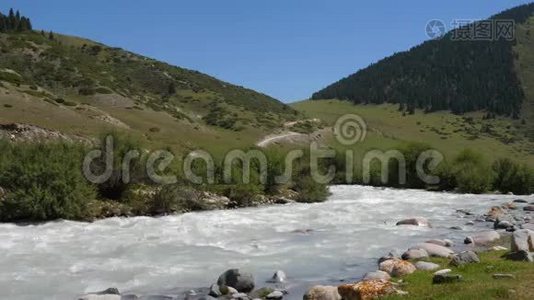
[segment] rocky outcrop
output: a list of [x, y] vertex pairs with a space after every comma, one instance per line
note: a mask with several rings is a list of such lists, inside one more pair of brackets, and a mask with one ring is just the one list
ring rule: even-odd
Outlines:
[[338, 288], [334, 286], [324, 286], [318, 285], [309, 289], [305, 294], [303, 298], [303, 300], [341, 300], [341, 297], [338, 291]]
[[230, 269], [225, 272], [218, 277], [217, 285], [222, 286], [226, 286], [235, 288], [238, 292], [243, 293], [247, 293], [251, 292], [254, 288], [255, 284], [253, 275], [249, 273], [240, 271], [239, 269]]
[[415, 217], [417, 218], [413, 218], [402, 220], [396, 223], [397, 226], [407, 225], [418, 226], [427, 227], [431, 227], [431, 225], [427, 219], [420, 217]]
[[368, 281], [364, 281], [352, 284], [348, 284], [342, 285], [338, 287], [338, 291], [341, 296], [343, 300], [369, 300], [388, 295], [394, 294], [396, 291], [391, 282], [379, 280], [370, 280]]
[[529, 205], [527, 206], [526, 206], [522, 209], [525, 211], [530, 212], [534, 212], [534, 205]]

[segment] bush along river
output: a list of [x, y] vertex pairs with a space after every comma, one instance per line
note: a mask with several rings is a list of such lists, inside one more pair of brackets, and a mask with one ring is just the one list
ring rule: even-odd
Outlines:
[[[511, 250], [510, 259], [531, 260], [534, 224], [530, 224], [534, 198], [506, 195], [473, 195], [354, 186], [331, 186], [329, 201], [312, 204], [289, 204], [231, 210], [212, 211], [161, 217], [110, 218], [90, 223], [59, 221], [36, 225], [0, 224], [0, 299], [153, 299], [250, 299], [370, 299], [376, 294], [403, 293], [402, 289], [389, 281], [390, 276], [400, 277], [420, 269], [445, 269], [423, 261], [429, 256], [447, 257], [461, 264], [476, 261], [476, 254], [468, 250], [494, 247], [494, 241], [514, 235], [508, 246]], [[455, 274], [435, 275], [436, 283], [460, 280]], [[423, 262], [412, 263], [407, 260], [420, 258]]]

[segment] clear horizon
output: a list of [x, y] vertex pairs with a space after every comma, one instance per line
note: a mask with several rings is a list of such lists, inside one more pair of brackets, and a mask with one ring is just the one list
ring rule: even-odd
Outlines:
[[30, 17], [35, 28], [88, 38], [112, 46], [119, 47], [178, 66], [199, 71], [231, 83], [253, 89], [288, 103], [309, 98], [312, 93], [381, 59], [397, 52], [406, 50], [428, 39], [425, 33], [425, 27], [429, 20], [436, 19], [444, 21], [448, 26], [455, 20], [472, 20], [483, 19], [499, 12], [532, 1], [511, 1], [491, 2], [478, 0], [467, 3], [455, 0], [444, 3], [417, 0], [401, 4], [380, 0], [369, 3], [358, 3], [348, 0], [325, 3], [318, 0], [289, 2], [280, 0], [257, 2], [238, 0], [227, 3], [204, 0], [186, 3], [173, 1], [153, 1], [151, 6], [124, 0], [112, 1], [73, 2], [64, 0], [37, 2], [33, 0], [6, 0], [0, 7], [0, 11], [5, 14], [11, 7]]

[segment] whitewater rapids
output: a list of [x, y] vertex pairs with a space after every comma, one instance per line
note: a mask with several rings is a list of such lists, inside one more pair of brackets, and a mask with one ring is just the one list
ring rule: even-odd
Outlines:
[[[304, 291], [315, 283], [332, 284], [358, 279], [365, 273], [376, 269], [376, 259], [394, 249], [404, 250], [417, 243], [434, 238], [448, 238], [459, 244], [472, 232], [492, 227], [492, 223], [480, 222], [471, 227], [464, 224], [476, 217], [457, 214], [456, 209], [465, 209], [477, 214], [484, 214], [489, 207], [521, 198], [532, 202], [534, 197], [494, 195], [468, 195], [408, 190], [385, 189], [356, 186], [332, 186], [328, 202], [313, 204], [293, 204], [234, 210], [202, 212], [156, 218], [143, 217], [106, 219], [92, 223], [61, 221], [35, 225], [0, 224], [0, 299], [74, 299], [80, 294], [116, 287], [122, 292], [141, 295], [174, 293], [210, 286], [224, 270], [231, 268], [240, 268], [254, 274], [258, 288], [279, 268], [288, 274], [289, 299], [301, 299]], [[398, 220], [416, 216], [425, 217], [433, 224], [432, 228], [406, 226], [394, 226]], [[464, 230], [450, 230], [450, 226], [462, 226]]]

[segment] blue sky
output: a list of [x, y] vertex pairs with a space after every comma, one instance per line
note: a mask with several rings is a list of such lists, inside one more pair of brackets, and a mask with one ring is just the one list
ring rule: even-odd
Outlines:
[[493, 1], [483, 0], [415, 1], [377, 0], [367, 1], [345, 0], [193, 0], [188, 1], [164, 0], [139, 1], [129, 0], [86, 1], [56, 0], [39, 1], [33, 0], [1, 0], [0, 9], [5, 13], [10, 6], [19, 9], [32, 20], [36, 28], [85, 37], [113, 46], [119, 47], [173, 64], [207, 73], [223, 80], [260, 91], [287, 102], [308, 98], [315, 91], [384, 57], [409, 48], [427, 39], [424, 28], [430, 19], [440, 19], [449, 24], [456, 19], [481, 19], [503, 10], [530, 1]]

